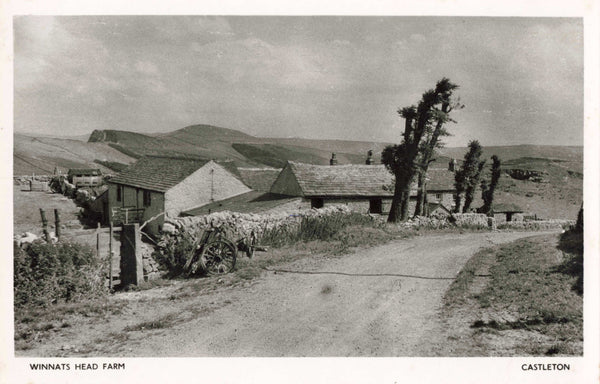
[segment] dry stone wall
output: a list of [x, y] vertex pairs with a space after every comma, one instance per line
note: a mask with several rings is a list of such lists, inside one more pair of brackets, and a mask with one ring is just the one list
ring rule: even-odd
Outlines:
[[163, 233], [176, 236], [187, 233], [193, 236], [197, 236], [207, 229], [213, 227], [223, 227], [227, 229], [227, 234], [233, 241], [249, 236], [253, 231], [260, 241], [260, 239], [264, 231], [285, 226], [295, 226], [299, 225], [303, 217], [312, 217], [325, 216], [337, 213], [346, 213], [350, 215], [351, 211], [346, 205], [337, 205], [323, 208], [291, 213], [283, 213], [283, 212], [259, 214], [245, 213], [240, 213], [227, 211], [217, 212], [207, 215], [202, 216], [186, 217], [168, 218], [163, 226]]

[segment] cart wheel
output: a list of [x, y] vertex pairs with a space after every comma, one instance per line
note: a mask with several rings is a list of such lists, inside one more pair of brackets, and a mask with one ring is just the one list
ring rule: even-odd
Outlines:
[[235, 245], [228, 240], [220, 238], [209, 242], [209, 243], [204, 246], [200, 259], [207, 275], [217, 275], [229, 273], [234, 270], [237, 256], [237, 250]]

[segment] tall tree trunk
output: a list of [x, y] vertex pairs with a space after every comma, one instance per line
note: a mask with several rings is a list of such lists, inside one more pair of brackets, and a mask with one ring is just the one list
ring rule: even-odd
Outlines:
[[408, 211], [410, 195], [410, 188], [414, 173], [410, 174], [403, 171], [401, 175], [396, 175], [395, 187], [395, 191], [388, 218], [388, 222], [394, 223], [400, 221], [406, 221], [408, 218]]
[[455, 205], [454, 209], [454, 213], [458, 213], [460, 212], [461, 204], [462, 196], [461, 198], [462, 193], [458, 191], [457, 191], [454, 196]]
[[465, 202], [462, 211], [464, 213], [468, 213], [469, 210], [472, 202], [473, 202], [474, 193], [474, 189], [469, 187], [468, 187], [465, 193]]
[[418, 176], [418, 188], [416, 206], [414, 216], [426, 216], [425, 206], [426, 200], [426, 180], [425, 182], [426, 177], [424, 172], [420, 172]]

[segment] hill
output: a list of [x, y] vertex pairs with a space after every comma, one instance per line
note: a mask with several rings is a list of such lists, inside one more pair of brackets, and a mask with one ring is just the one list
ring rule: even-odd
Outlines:
[[[379, 164], [381, 151], [388, 144], [374, 142], [339, 140], [319, 140], [296, 138], [267, 138], [255, 137], [235, 130], [208, 125], [193, 125], [168, 133], [148, 135], [142, 133], [114, 130], [94, 131], [86, 142], [72, 139], [29, 136], [15, 133], [14, 156], [14, 174], [51, 173], [55, 166], [64, 171], [71, 167], [99, 167], [105, 172], [112, 172], [105, 165], [117, 170], [144, 155], [181, 155], [233, 161], [237, 167], [283, 167], [288, 160], [315, 164], [328, 164], [332, 152], [336, 153], [339, 164], [364, 163], [368, 150], [373, 150], [374, 160]], [[501, 158], [505, 173], [497, 190], [497, 199], [517, 204], [527, 211], [534, 212], [543, 217], [568, 218], [576, 217], [583, 195], [583, 147], [542, 146], [538, 145], [484, 147], [483, 157], [487, 159], [494, 153]], [[439, 168], [446, 167], [451, 157], [461, 161], [467, 148], [442, 148], [431, 167]], [[526, 175], [542, 175], [536, 179]], [[485, 174], [489, 174], [489, 159]], [[479, 206], [476, 200], [474, 206]]]
[[127, 164], [132, 163], [135, 159], [111, 147], [107, 144], [98, 142], [92, 143], [76, 140], [45, 137], [32, 137], [20, 134], [14, 134], [13, 155], [13, 171], [15, 175], [32, 174], [52, 174], [56, 166], [63, 174], [70, 168], [100, 168], [103, 172], [112, 173], [110, 169], [95, 162], [95, 160], [116, 162]]

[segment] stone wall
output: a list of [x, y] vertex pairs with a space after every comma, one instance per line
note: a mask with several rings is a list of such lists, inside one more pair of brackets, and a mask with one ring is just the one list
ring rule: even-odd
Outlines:
[[325, 207], [321, 209], [313, 209], [290, 213], [276, 212], [278, 213], [253, 214], [249, 214], [224, 211], [202, 216], [186, 217], [167, 218], [163, 227], [163, 232], [168, 235], [179, 235], [184, 232], [197, 236], [207, 229], [213, 227], [220, 227], [225, 226], [229, 228], [228, 235], [234, 241], [250, 235], [253, 231], [258, 236], [259, 240], [264, 231], [285, 226], [290, 226], [299, 225], [304, 217], [324, 216], [336, 213], [351, 213], [350, 208], [344, 205], [337, 205]]

